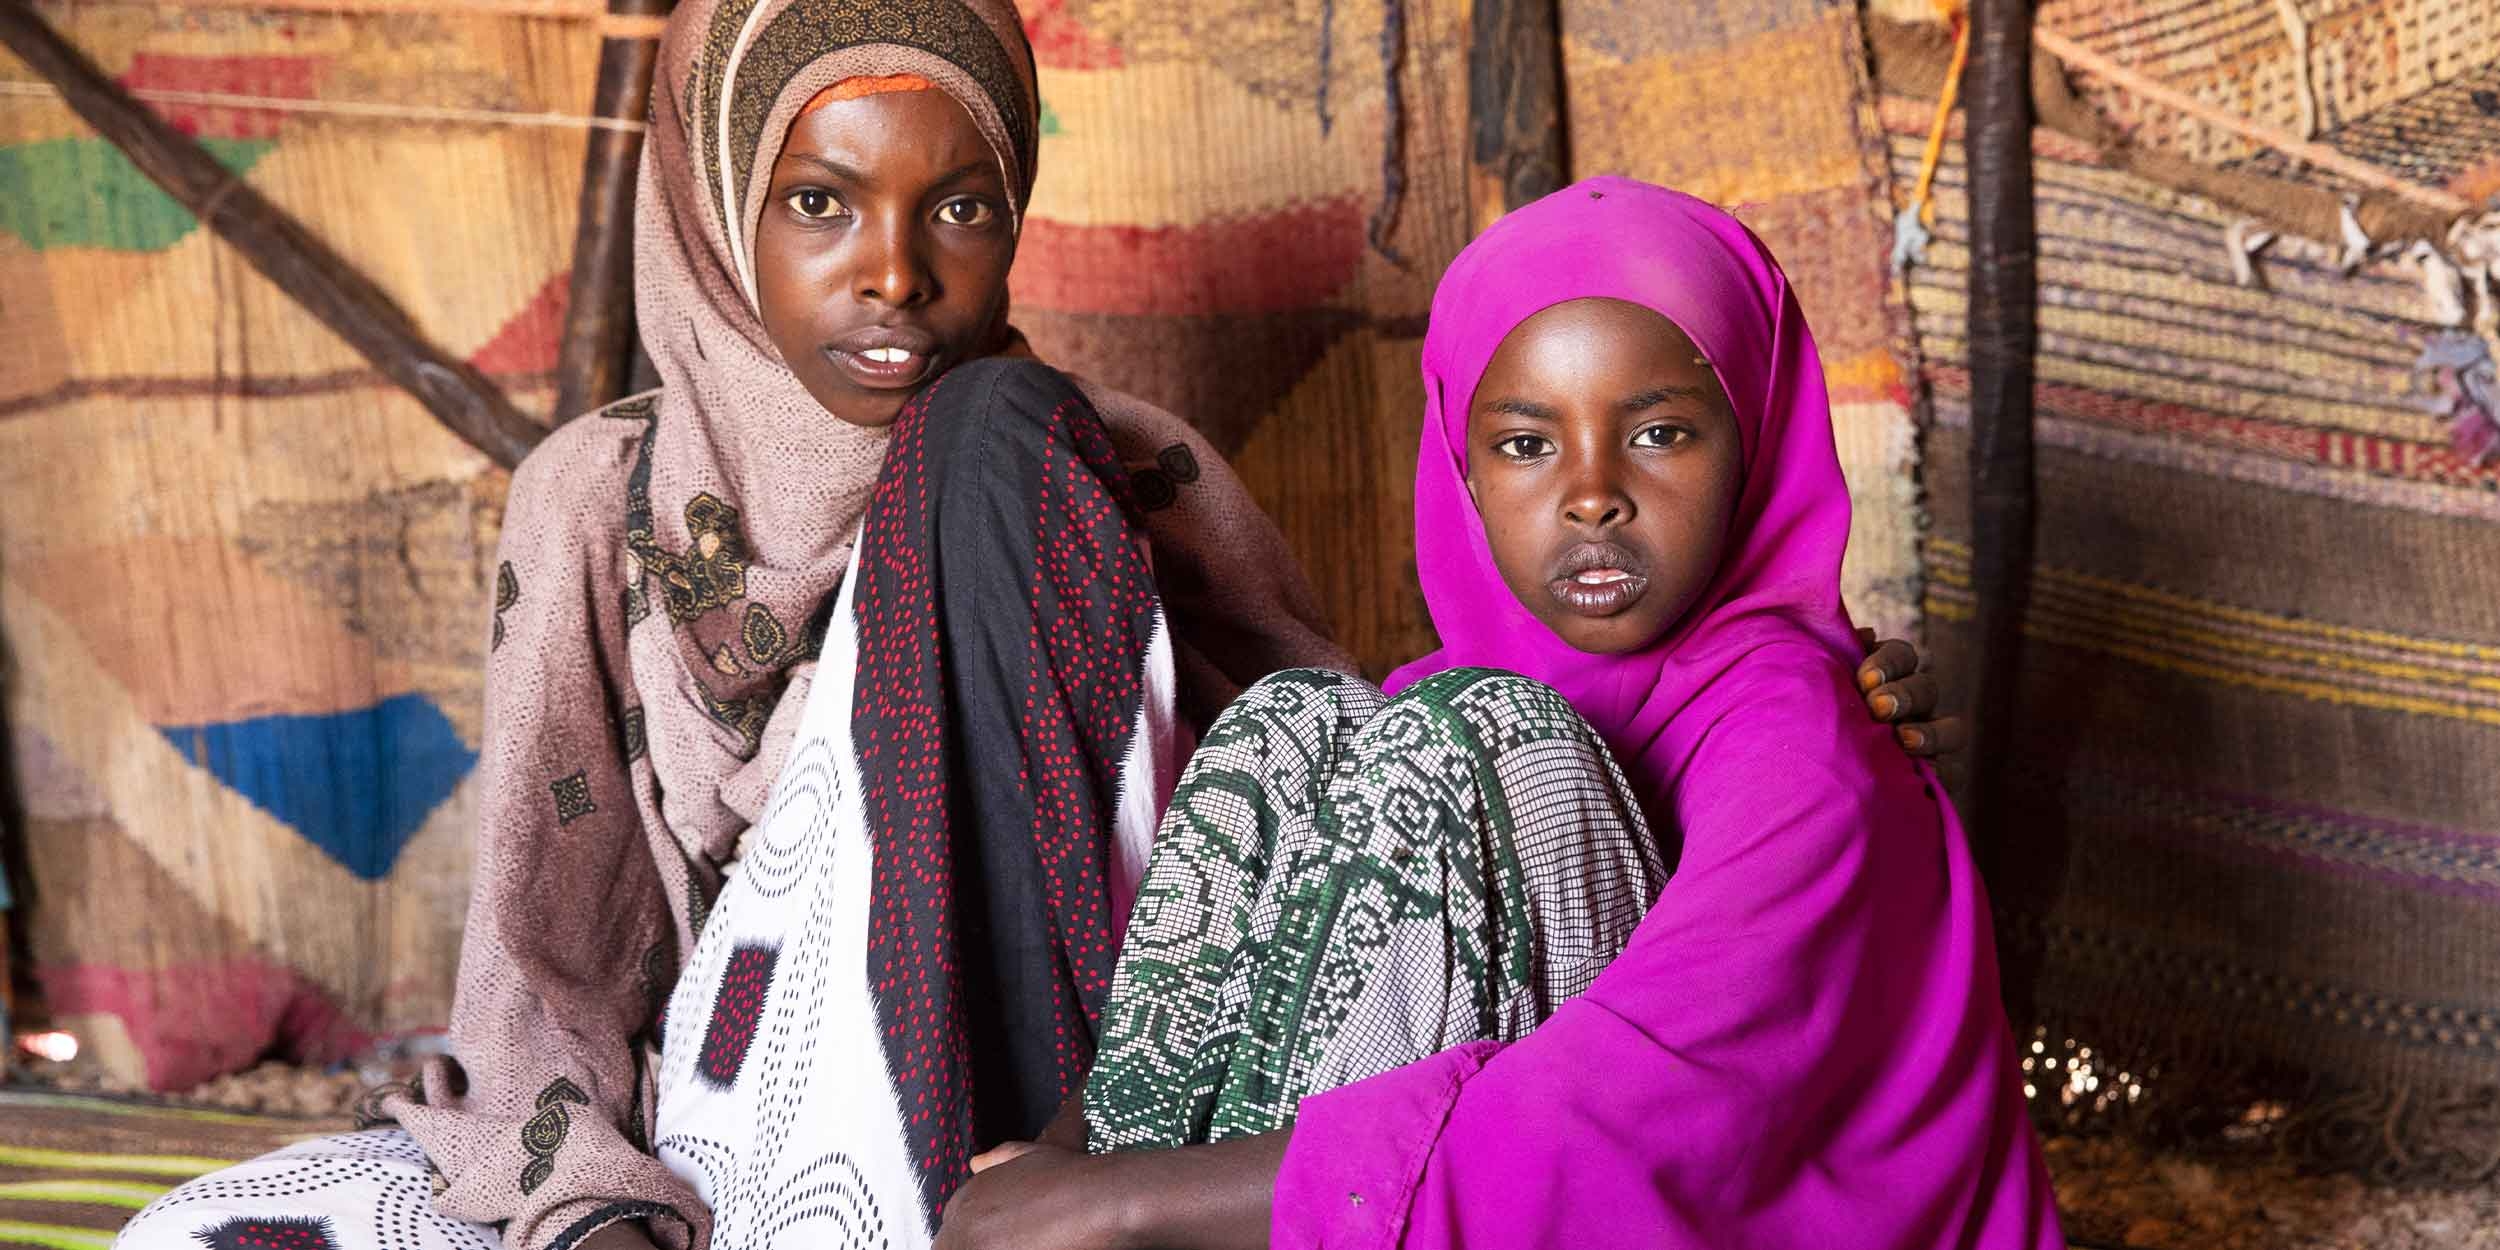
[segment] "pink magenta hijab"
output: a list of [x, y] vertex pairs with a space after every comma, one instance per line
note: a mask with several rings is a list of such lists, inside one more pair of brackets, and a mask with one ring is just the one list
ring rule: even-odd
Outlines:
[[[1837, 589], [1850, 512], [1815, 347], [1784, 274], [1762, 244], [1728, 214], [1678, 192], [1608, 177], [1580, 183], [1509, 215], [1462, 252], [1437, 291], [1422, 360], [1430, 399], [1417, 472], [1418, 569], [1443, 650], [1397, 673], [1397, 685], [1458, 664], [1512, 668], [1554, 685], [1611, 740], [1677, 862], [1673, 877], [1629, 944], [1589, 989], [1521, 1042], [1472, 1044], [1304, 1101], [1275, 1190], [1274, 1245], [1450, 1247], [1849, 1248], [2047, 1250], [2063, 1245], [2001, 1010], [1986, 901], [1950, 802], [1867, 715], [1850, 678], [1859, 653]], [[1711, 360], [1744, 432], [1745, 480], [1719, 573], [1689, 615], [1652, 647], [1615, 657], [1573, 651], [1507, 592], [1464, 484], [1466, 414], [1487, 362], [1510, 330], [1543, 307], [1594, 296], [1652, 308], [1682, 327]]]
[[[1631, 762], [1648, 758], [1690, 700], [1752, 650], [1774, 639], [1819, 649], [1851, 668], [1861, 653], [1839, 599], [1839, 577], [1851, 506], [1835, 452], [1824, 379], [1811, 336], [1783, 273], [1766, 248], [1739, 221], [1701, 200], [1626, 178], [1594, 178], [1510, 214], [1461, 253], [1438, 287], [1422, 355], [1428, 406], [1416, 473], [1417, 563], [1424, 596], [1444, 647], [1393, 674], [1391, 691], [1444, 667], [1479, 665], [1515, 670], [1558, 688]], [[1709, 359], [1739, 418], [1746, 475], [1726, 557], [1715, 579], [1675, 629], [1638, 654], [1599, 658], [1568, 647], [1512, 596], [1493, 562], [1482, 523], [1465, 488], [1468, 413], [1477, 384], [1503, 339], [1520, 323], [1551, 305], [1596, 296], [1648, 307], [1681, 327]]]

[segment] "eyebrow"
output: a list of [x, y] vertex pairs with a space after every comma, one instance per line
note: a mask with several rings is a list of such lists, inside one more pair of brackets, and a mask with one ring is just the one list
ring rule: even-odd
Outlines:
[[1636, 413], [1655, 407], [1672, 399], [1684, 399], [1706, 402], [1710, 396], [1704, 388], [1685, 386], [1660, 386], [1641, 391], [1623, 400], [1617, 407], [1625, 413]]
[[[788, 153], [788, 158], [814, 166], [835, 179], [857, 183], [870, 183], [875, 181], [859, 169], [835, 160], [805, 152]], [[945, 185], [992, 167], [990, 162], [978, 156], [936, 177], [932, 185]]]
[[[1616, 408], [1625, 413], [1642, 412], [1673, 399], [1682, 399], [1706, 402], [1709, 397], [1708, 391], [1701, 387], [1668, 385], [1650, 388], [1634, 394], [1619, 402]], [[1485, 411], [1537, 420], [1553, 421], [1559, 419], [1559, 413], [1554, 407], [1517, 397], [1504, 397], [1485, 406]]]
[[1487, 405], [1485, 411], [1547, 421], [1558, 420], [1558, 411], [1552, 407], [1517, 397], [1506, 397]]
[[790, 159], [813, 166], [839, 180], [859, 182], [868, 180], [861, 172], [851, 166], [827, 158], [804, 152], [786, 153]]

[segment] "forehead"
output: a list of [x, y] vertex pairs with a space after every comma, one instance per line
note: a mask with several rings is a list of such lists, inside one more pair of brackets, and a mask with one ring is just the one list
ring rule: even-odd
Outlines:
[[1502, 397], [1494, 392], [1523, 386], [1571, 390], [1586, 384], [1605, 386], [1636, 376], [1677, 385], [1715, 384], [1715, 373], [1689, 335], [1671, 320], [1648, 307], [1614, 299], [1590, 298], [1556, 303], [1524, 319], [1504, 336], [1479, 381], [1475, 399], [1482, 404]]
[[[926, 89], [891, 92], [826, 102], [795, 120], [779, 156], [813, 156], [838, 163], [862, 174], [948, 171], [993, 154], [970, 113], [945, 90]], [[986, 161], [995, 175], [996, 161]]]

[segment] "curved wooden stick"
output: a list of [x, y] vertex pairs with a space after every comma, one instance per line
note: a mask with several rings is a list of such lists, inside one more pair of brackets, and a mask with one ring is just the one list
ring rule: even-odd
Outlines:
[[2045, 27], [2033, 33], [2038, 45], [2069, 65], [2090, 72], [2147, 99], [2234, 134], [2368, 186], [2400, 196], [2453, 217], [2472, 211], [2474, 206], [2457, 195], [2399, 178], [2372, 164], [2332, 148], [2243, 117], [2182, 92]]
[[[2104, 164], [2168, 189], [2210, 201], [2231, 213], [2247, 216], [2279, 232], [2330, 243], [2338, 239], [2342, 196], [2330, 187], [2248, 169], [2213, 166], [2133, 141], [2071, 87], [2063, 61], [2043, 51], [2032, 58], [2032, 103], [2037, 124], [2091, 146]], [[1918, 98], [1932, 97], [1944, 83], [1952, 36], [1944, 24], [1894, 21], [1878, 17], [1868, 19], [1867, 30], [1884, 90]], [[2456, 216], [2381, 190], [2363, 191], [2355, 214], [2369, 237], [2382, 243], [2423, 238], [2442, 243]]]
[[144, 173], [257, 270], [420, 402], [455, 433], [506, 468], [516, 464], [546, 432], [522, 413], [477, 369], [433, 344], [390, 297], [310, 230], [217, 162], [203, 147], [131, 97], [39, 17], [27, 0], [0, 0], [0, 41], [60, 91], [65, 102]]
[[[122, 88], [129, 97], [148, 102], [341, 118], [534, 128], [610, 130], [640, 134], [647, 128], [643, 121], [561, 113], [419, 105], [402, 105], [173, 89]], [[57, 100], [62, 92], [49, 84], [0, 80], [0, 96]]]

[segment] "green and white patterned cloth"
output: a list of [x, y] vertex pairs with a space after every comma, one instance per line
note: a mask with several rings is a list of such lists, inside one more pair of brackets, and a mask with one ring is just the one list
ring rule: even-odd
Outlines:
[[1550, 687], [1495, 669], [1438, 672], [1391, 699], [1366, 682], [1329, 671], [1287, 670], [1254, 685], [1217, 719], [1175, 788], [1131, 917], [1084, 1102], [1093, 1151], [1179, 1146], [1287, 1127], [1301, 1099], [1476, 1039], [1517, 1040], [1587, 986], [1625, 944], [1666, 880], [1670, 861], [1600, 736]]

